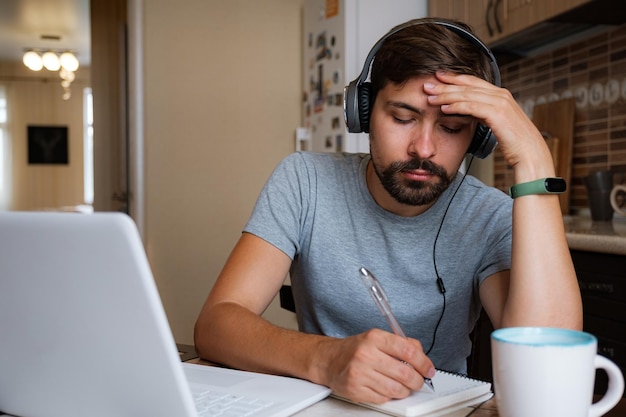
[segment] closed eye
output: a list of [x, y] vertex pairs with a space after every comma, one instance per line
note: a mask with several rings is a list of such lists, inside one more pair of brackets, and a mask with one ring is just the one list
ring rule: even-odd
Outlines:
[[451, 134], [455, 134], [459, 133], [464, 129], [462, 128], [454, 128], [445, 126], [441, 126], [442, 129], [447, 133]]
[[446, 115], [439, 120], [439, 125], [442, 130], [447, 134], [454, 135], [459, 134], [470, 128], [471, 128], [473, 119], [469, 116], [461, 115]]
[[394, 121], [399, 124], [403, 124], [402, 125], [411, 123], [414, 120], [411, 118], [407, 119], [403, 118], [400, 118], [396, 116], [392, 116]]

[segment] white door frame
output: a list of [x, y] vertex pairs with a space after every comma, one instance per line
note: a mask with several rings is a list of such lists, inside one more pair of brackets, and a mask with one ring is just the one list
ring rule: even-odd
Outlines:
[[128, 87], [129, 137], [129, 153], [128, 157], [129, 169], [129, 179], [132, 195], [129, 200], [129, 212], [135, 221], [142, 237], [145, 241], [144, 229], [145, 225], [145, 196], [144, 175], [145, 171], [144, 164], [144, 109], [143, 105], [144, 91], [143, 62], [143, 0], [128, 0], [127, 7], [128, 35]]

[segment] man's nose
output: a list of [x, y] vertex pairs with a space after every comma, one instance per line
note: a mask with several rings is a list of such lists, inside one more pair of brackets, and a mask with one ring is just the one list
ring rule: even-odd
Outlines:
[[409, 155], [422, 159], [428, 159], [436, 154], [436, 145], [435, 136], [432, 127], [422, 126], [420, 129], [416, 129], [412, 134], [408, 146], [408, 150]]

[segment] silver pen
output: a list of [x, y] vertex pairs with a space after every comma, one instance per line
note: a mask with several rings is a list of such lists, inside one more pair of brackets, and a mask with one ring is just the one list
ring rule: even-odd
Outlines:
[[[399, 324], [396, 318], [392, 312], [388, 302], [388, 299], [381, 285], [374, 275], [362, 266], [359, 270], [363, 282], [367, 288], [371, 296], [378, 308], [389, 324], [395, 334], [405, 338], [406, 336]], [[431, 379], [424, 376], [424, 382], [434, 391], [434, 387]]]

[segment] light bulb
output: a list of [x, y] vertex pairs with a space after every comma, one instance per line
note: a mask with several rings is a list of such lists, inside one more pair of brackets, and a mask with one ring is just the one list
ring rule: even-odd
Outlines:
[[79, 66], [79, 63], [77, 59], [72, 52], [65, 52], [61, 54], [60, 59], [60, 65], [64, 68], [68, 70], [73, 72], [77, 70]]
[[70, 83], [74, 81], [75, 80], [75, 76], [74, 72], [68, 70], [64, 68], [61, 68], [59, 72], [60, 77], [64, 80], [69, 81]]
[[48, 51], [43, 54], [42, 57], [43, 64], [46, 69], [50, 71], [58, 71], [60, 68], [60, 62], [59, 58], [56, 53], [52, 52], [53, 51]]
[[27, 51], [23, 57], [23, 62], [26, 67], [33, 71], [37, 71], [41, 70], [43, 66], [42, 59], [38, 53], [34, 51]]

